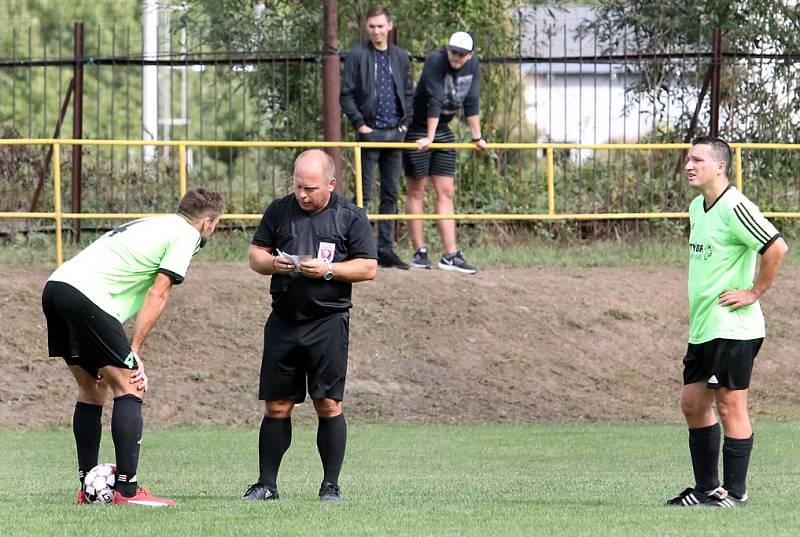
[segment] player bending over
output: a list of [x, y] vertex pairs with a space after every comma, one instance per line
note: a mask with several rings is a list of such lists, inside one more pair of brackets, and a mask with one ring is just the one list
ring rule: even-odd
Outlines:
[[[155, 497], [137, 483], [137, 470], [143, 425], [142, 399], [149, 385], [140, 355], [143, 343], [164, 309], [172, 286], [183, 281], [192, 258], [213, 232], [224, 209], [219, 193], [197, 188], [188, 191], [180, 201], [177, 214], [136, 220], [114, 228], [60, 267], [50, 276], [43, 290], [42, 303], [47, 322], [49, 356], [63, 357], [79, 386], [73, 420], [73, 429], [77, 450], [79, 478], [82, 484], [86, 473], [97, 464], [101, 435], [101, 414], [110, 387], [114, 399], [111, 426], [116, 458], [117, 477], [113, 503], [121, 505], [174, 506], [175, 501]], [[121, 324], [138, 312], [130, 344]], [[77, 504], [88, 503], [81, 487]]]

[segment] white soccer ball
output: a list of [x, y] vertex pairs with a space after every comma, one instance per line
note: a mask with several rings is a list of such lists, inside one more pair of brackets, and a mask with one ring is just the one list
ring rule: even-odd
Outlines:
[[84, 480], [83, 490], [88, 502], [92, 504], [112, 504], [116, 479], [116, 467], [114, 464], [104, 463], [96, 466], [87, 473]]

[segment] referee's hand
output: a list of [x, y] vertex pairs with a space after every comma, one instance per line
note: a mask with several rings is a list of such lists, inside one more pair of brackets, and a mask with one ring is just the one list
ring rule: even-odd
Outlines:
[[294, 264], [292, 259], [281, 256], [276, 256], [273, 260], [273, 273], [285, 275], [291, 273], [294, 269]]
[[315, 258], [313, 259], [305, 260], [300, 262], [299, 267], [303, 275], [309, 278], [319, 279], [323, 278], [328, 269], [328, 265], [321, 259]]

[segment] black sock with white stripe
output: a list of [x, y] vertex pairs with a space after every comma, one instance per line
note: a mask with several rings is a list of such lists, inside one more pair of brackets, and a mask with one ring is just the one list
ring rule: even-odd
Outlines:
[[749, 438], [743, 439], [736, 439], [725, 437], [722, 451], [723, 455], [724, 488], [732, 495], [738, 499], [742, 499], [746, 492], [746, 479], [748, 471], [750, 456], [752, 451], [754, 438], [752, 434]]
[[689, 429], [689, 446], [695, 478], [695, 489], [704, 492], [708, 492], [715, 489], [719, 486], [718, 466], [721, 436], [721, 429], [718, 422], [713, 425], [695, 429]]
[[78, 473], [81, 484], [87, 472], [98, 464], [98, 459], [102, 430], [101, 419], [103, 406], [81, 402], [77, 402], [74, 412], [72, 424], [76, 444], [78, 464]]
[[117, 483], [116, 488], [124, 497], [131, 497], [135, 495], [137, 488], [136, 475], [138, 464], [143, 427], [142, 408], [142, 399], [132, 394], [128, 394], [114, 399], [111, 427], [115, 449], [117, 472]]

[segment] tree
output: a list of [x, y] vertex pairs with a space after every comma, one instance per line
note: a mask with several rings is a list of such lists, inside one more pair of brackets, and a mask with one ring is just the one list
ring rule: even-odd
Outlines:
[[[709, 120], [706, 85], [712, 61], [710, 56], [714, 28], [721, 29], [724, 50], [721, 122], [721, 132], [732, 140], [773, 141], [793, 139], [798, 131], [799, 100], [787, 98], [800, 87], [800, 71], [794, 63], [780, 60], [779, 55], [797, 52], [797, 34], [800, 29], [800, 8], [779, 0], [748, 1], [714, 0], [703, 2], [684, 0], [673, 2], [653, 2], [645, 0], [600, 0], [594, 18], [583, 23], [582, 31], [596, 32], [600, 42], [606, 43], [606, 53], [619, 53], [626, 45], [628, 56], [635, 57], [639, 52], [672, 57], [645, 62], [630, 90], [631, 97], [649, 99], [662, 119], [668, 120], [667, 108], [674, 94], [691, 95], [703, 102], [702, 114], [696, 118], [693, 110], [678, 119], [680, 128], [668, 123], [662, 124], [664, 140], [692, 133], [690, 127], [693, 120], [698, 121], [695, 132], [707, 131]], [[749, 53], [770, 56], [766, 61], [755, 61], [748, 58]]]
[[[599, 0], [594, 17], [584, 22], [580, 31], [595, 32], [609, 54], [620, 54], [624, 47], [629, 57], [635, 57], [640, 52], [653, 55], [654, 59], [643, 62], [634, 83], [628, 87], [630, 103], [643, 99], [652, 103], [654, 129], [653, 140], [666, 142], [687, 141], [696, 135], [708, 133], [710, 122], [709, 83], [713, 59], [711, 55], [714, 28], [720, 28], [723, 54], [720, 117], [720, 135], [733, 142], [797, 142], [800, 131], [800, 65], [792, 56], [798, 52], [797, 37], [800, 26], [800, 6], [779, 0], [726, 0], [658, 2], [643, 0]], [[794, 153], [778, 154], [763, 151], [749, 154], [745, 171], [750, 193], [754, 192], [766, 209], [795, 210], [800, 193], [795, 179], [800, 172], [800, 161]], [[676, 96], [694, 104], [678, 115], [674, 113]]]

